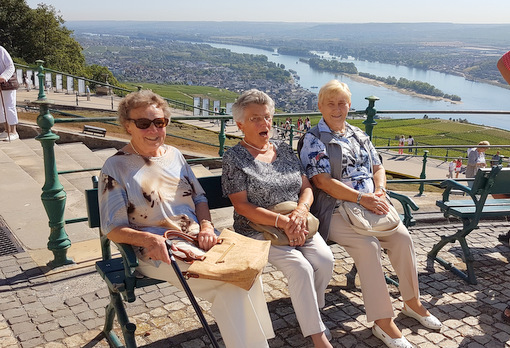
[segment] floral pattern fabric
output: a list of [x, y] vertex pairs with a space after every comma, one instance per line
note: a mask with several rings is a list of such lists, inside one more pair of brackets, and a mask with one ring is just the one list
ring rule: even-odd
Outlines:
[[[249, 202], [260, 207], [267, 208], [283, 201], [298, 201], [302, 183], [303, 172], [300, 163], [291, 147], [282, 141], [274, 140], [273, 144], [276, 152], [276, 159], [271, 163], [262, 162], [255, 159], [242, 145], [238, 144], [231, 148], [223, 155], [222, 186], [224, 196], [240, 192], [246, 191]], [[252, 236], [258, 233], [249, 226], [249, 220], [243, 216], [238, 214], [234, 211], [234, 226], [235, 231], [244, 235]]]
[[[369, 193], [374, 191], [372, 166], [381, 164], [378, 154], [371, 142], [367, 148], [361, 146], [355, 135], [354, 128], [350, 124], [346, 123], [346, 131], [344, 135], [337, 134], [331, 130], [324, 120], [320, 119], [318, 126], [320, 132], [329, 132], [333, 134], [333, 141], [342, 147], [342, 170], [341, 181], [348, 186], [361, 192]], [[306, 133], [303, 142], [303, 146], [300, 153], [306, 155], [301, 157], [301, 162], [309, 179], [318, 174], [325, 173], [331, 174], [331, 167], [326, 145], [321, 140], [310, 133]]]

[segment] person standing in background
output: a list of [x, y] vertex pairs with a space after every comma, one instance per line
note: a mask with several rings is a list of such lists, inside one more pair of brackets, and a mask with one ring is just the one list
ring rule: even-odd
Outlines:
[[412, 147], [414, 144], [414, 140], [412, 136], [413, 135], [409, 135], [409, 137], [407, 139], [407, 145], [409, 146], [408, 151], [410, 153], [414, 152], [413, 151]]
[[[466, 169], [466, 178], [474, 178], [479, 168], [486, 168], [485, 152], [491, 144], [487, 141], [482, 141], [478, 143], [478, 147], [468, 149], [468, 161]], [[472, 187], [473, 183], [472, 181], [468, 181], [468, 187]]]
[[447, 178], [453, 178], [453, 174], [455, 170], [456, 166], [456, 162], [457, 161], [453, 160], [449, 163], [448, 173]]
[[491, 166], [493, 167], [498, 165], [500, 161], [501, 158], [500, 151], [497, 151], [495, 155], [492, 156], [491, 161]]
[[399, 141], [399, 147], [398, 154], [401, 155], [403, 154], [403, 148], [405, 144], [405, 136], [403, 135], [401, 135]]
[[461, 173], [462, 165], [462, 157], [460, 157], [456, 160], [455, 173], [456, 173], [455, 178], [458, 178], [460, 171]]
[[[15, 127], [18, 123], [18, 117], [16, 107], [16, 89], [8, 90], [1, 89], [1, 97], [0, 102], [3, 104], [0, 108], [0, 123], [3, 123], [4, 130], [0, 134], [0, 140], [7, 141], [12, 141], [20, 138]], [[4, 47], [0, 46], [0, 84], [8, 81], [15, 72], [15, 67], [11, 57]]]

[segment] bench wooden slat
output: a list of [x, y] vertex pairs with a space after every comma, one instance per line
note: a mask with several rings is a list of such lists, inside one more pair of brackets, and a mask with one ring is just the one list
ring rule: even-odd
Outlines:
[[[469, 199], [471, 200], [453, 200], [444, 202], [442, 201], [438, 201], [437, 200], [436, 205], [442, 208], [447, 208], [458, 207], [469, 206], [473, 205], [473, 200]], [[490, 206], [494, 205], [499, 206], [510, 206], [510, 199], [487, 199], [484, 205], [486, 206]]]
[[[481, 217], [498, 217], [510, 215], [510, 206], [485, 206], [481, 212]], [[458, 207], [452, 208], [448, 210], [448, 214], [456, 216], [462, 218], [467, 218], [472, 217], [476, 213], [477, 209], [475, 206], [466, 206], [462, 207]]]

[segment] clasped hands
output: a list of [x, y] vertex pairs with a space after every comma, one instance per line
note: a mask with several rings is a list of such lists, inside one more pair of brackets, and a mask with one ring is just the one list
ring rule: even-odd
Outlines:
[[301, 246], [305, 244], [306, 238], [309, 233], [307, 229], [307, 217], [308, 211], [301, 208], [295, 208], [290, 214], [286, 216], [282, 216], [281, 219], [287, 219], [286, 224], [284, 228], [285, 233], [289, 239], [289, 246]]

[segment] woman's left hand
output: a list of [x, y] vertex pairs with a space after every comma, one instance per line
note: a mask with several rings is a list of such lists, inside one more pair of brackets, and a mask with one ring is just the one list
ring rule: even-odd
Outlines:
[[215, 244], [217, 244], [218, 239], [216, 234], [214, 233], [214, 229], [213, 225], [209, 222], [202, 222], [200, 225], [200, 231], [198, 235], [198, 237], [199, 247], [204, 250], [207, 251], [212, 248]]
[[285, 232], [289, 238], [290, 245], [296, 246], [300, 246], [304, 244], [306, 240], [306, 235], [308, 234], [307, 227], [307, 211], [297, 208], [288, 215], [289, 220], [285, 227]]

